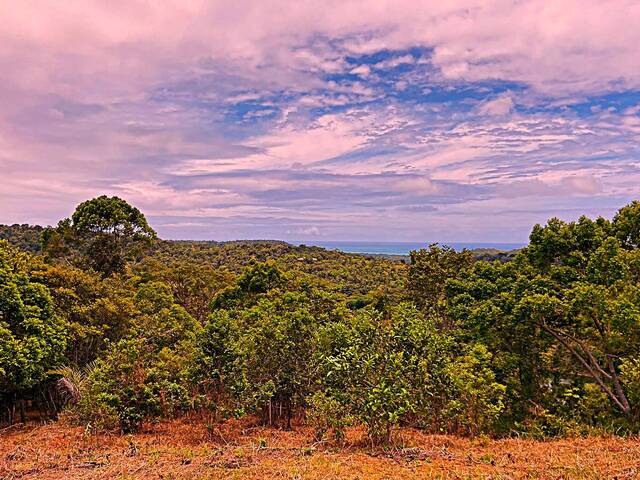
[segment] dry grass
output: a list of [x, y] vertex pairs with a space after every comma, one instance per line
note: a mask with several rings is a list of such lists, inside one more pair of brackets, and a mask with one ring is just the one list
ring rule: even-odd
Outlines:
[[176, 479], [410, 479], [429, 478], [452, 479], [482, 478], [501, 479], [523, 478], [564, 479], [640, 478], [640, 441], [636, 439], [602, 438], [566, 439], [543, 442], [513, 439], [498, 440], [466, 439], [447, 436], [426, 435], [412, 430], [401, 431], [401, 446], [391, 450], [371, 450], [362, 444], [362, 431], [350, 430], [346, 446], [339, 448], [328, 445], [313, 445], [309, 429], [298, 427], [292, 432], [252, 427], [245, 423], [231, 422], [208, 430], [201, 422], [176, 421], [150, 427], [144, 432], [131, 436], [90, 433], [81, 428], [66, 426], [60, 423], [43, 426], [14, 428], [0, 432], [0, 479]]

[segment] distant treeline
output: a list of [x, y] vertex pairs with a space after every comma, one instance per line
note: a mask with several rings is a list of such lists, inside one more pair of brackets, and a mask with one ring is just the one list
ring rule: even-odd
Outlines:
[[[0, 224], [0, 240], [6, 240], [12, 245], [22, 250], [34, 253], [41, 251], [41, 237], [44, 227], [37, 225], [22, 224], [6, 225]], [[284, 241], [276, 240], [241, 240], [225, 241], [203, 240], [163, 240], [162, 243], [173, 244], [180, 246], [191, 246], [195, 248], [237, 245], [242, 246], [265, 245], [277, 245], [289, 247], [293, 250], [313, 248], [324, 251], [322, 247], [308, 247], [304, 245], [296, 247]], [[479, 248], [470, 250], [476, 259], [488, 261], [498, 260], [503, 262], [512, 260], [518, 251], [505, 251], [487, 248]], [[355, 255], [362, 255], [372, 258], [378, 258], [409, 263], [410, 255], [382, 254], [370, 254], [364, 253]]]
[[314, 426], [318, 438], [340, 442], [348, 425], [364, 424], [372, 443], [389, 442], [396, 427], [408, 425], [430, 431], [460, 434], [525, 435], [537, 437], [595, 432], [627, 433], [639, 431], [640, 411], [640, 202], [625, 206], [611, 219], [582, 217], [573, 223], [555, 219], [533, 227], [528, 246], [516, 252], [462, 251], [432, 245], [411, 253], [408, 262], [268, 241], [215, 243], [159, 240], [141, 212], [117, 197], [101, 197], [79, 204], [73, 216], [48, 229], [18, 225], [0, 229], [7, 241], [0, 241], [0, 420], [8, 424], [33, 415], [54, 416], [65, 406], [71, 420], [96, 428], [136, 431], [144, 422], [194, 413], [216, 421], [248, 415], [265, 424], [287, 428], [301, 421]]
[[0, 224], [0, 240], [6, 240], [10, 244], [22, 250], [34, 253], [39, 252], [41, 248], [40, 239], [43, 227], [36, 225], [21, 224], [5, 225]]

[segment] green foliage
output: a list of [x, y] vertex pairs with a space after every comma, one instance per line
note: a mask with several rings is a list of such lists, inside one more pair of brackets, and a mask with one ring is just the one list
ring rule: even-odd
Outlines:
[[64, 353], [68, 336], [65, 321], [56, 315], [49, 290], [44, 285], [33, 282], [32, 269], [39, 265], [31, 256], [20, 253], [4, 241], [0, 241], [0, 402], [7, 401], [41, 384], [48, 376], [48, 370], [60, 362]]
[[615, 235], [622, 243], [626, 248], [636, 248], [640, 246], [640, 201], [633, 201], [633, 202], [619, 210], [615, 216], [612, 223], [613, 231]]
[[504, 409], [503, 399], [506, 387], [496, 382], [490, 363], [492, 356], [484, 345], [476, 344], [469, 348], [465, 354], [455, 359], [447, 368], [447, 373], [452, 383], [454, 395], [446, 406], [446, 414], [459, 426], [456, 430], [473, 435], [482, 432], [489, 431]]
[[[329, 437], [341, 442], [347, 425], [364, 424], [372, 444], [390, 442], [396, 428], [409, 425], [429, 431], [471, 435], [512, 433], [541, 437], [599, 431], [634, 432], [640, 425], [640, 205], [637, 201], [621, 209], [613, 220], [581, 218], [572, 222], [553, 219], [532, 229], [529, 245], [516, 253], [475, 255], [433, 245], [412, 253], [408, 263], [276, 242], [158, 242], [141, 212], [120, 199], [102, 196], [79, 205], [72, 217], [42, 232], [43, 252], [35, 257], [0, 242], [0, 402], [7, 408], [22, 400], [44, 397], [53, 380], [62, 376], [79, 400], [72, 408], [77, 420], [129, 432], [140, 428], [144, 422], [173, 417], [197, 409], [210, 411], [215, 419], [254, 414], [261, 423], [287, 428], [304, 419], [314, 427], [318, 439]], [[16, 226], [0, 229], [15, 244], [34, 252], [34, 227]]]
[[121, 431], [126, 433], [138, 430], [146, 419], [170, 417], [189, 408], [190, 402], [188, 374], [189, 362], [192, 351], [184, 344], [174, 348], [167, 347], [159, 349], [146, 339], [123, 339], [109, 349], [105, 356], [98, 361], [88, 377], [86, 390], [77, 407], [78, 414], [82, 420], [96, 427], [109, 428], [119, 427]]
[[454, 277], [463, 269], [471, 265], [473, 261], [472, 253], [466, 250], [460, 253], [448, 247], [439, 247], [433, 243], [429, 248], [410, 252], [411, 262], [408, 274], [408, 289], [412, 300], [422, 309], [433, 314], [438, 320], [442, 328], [451, 328], [451, 324], [446, 314], [445, 284], [448, 279]]
[[161, 282], [150, 282], [140, 286], [135, 297], [135, 304], [140, 313], [134, 318], [130, 334], [138, 338], [149, 338], [157, 348], [172, 347], [181, 342], [195, 342], [196, 337], [200, 334], [201, 328], [200, 324], [188, 314], [183, 307], [175, 303], [169, 286]]
[[137, 209], [118, 197], [108, 197], [104, 195], [79, 204], [72, 216], [74, 229], [80, 234], [111, 234], [124, 237], [133, 237], [137, 236], [148, 237], [155, 237], [155, 233], [148, 224], [143, 214]]
[[150, 241], [156, 238], [156, 233], [148, 224], [143, 214], [137, 209], [118, 197], [108, 197], [104, 195], [82, 203], [78, 206], [70, 219], [61, 220], [56, 229], [45, 230], [42, 237], [45, 254], [51, 259], [59, 257], [70, 258], [73, 263], [83, 262], [107, 276], [117, 272], [122, 272], [128, 260], [140, 254], [145, 246], [148, 246]]
[[[282, 417], [280, 412], [284, 409], [284, 420], [289, 427], [293, 409], [302, 402], [308, 391], [310, 383], [310, 355], [313, 350], [313, 338], [316, 320], [311, 312], [309, 299], [304, 294], [293, 292], [282, 293], [277, 287], [282, 284], [281, 275], [272, 264], [258, 264], [248, 267], [232, 290], [236, 292], [233, 310], [216, 310], [205, 327], [205, 336], [200, 345], [205, 356], [203, 365], [210, 370], [205, 373], [208, 378], [216, 380], [223, 376], [236, 379], [231, 386], [239, 407], [248, 411], [259, 411], [265, 423], [273, 423], [275, 415], [273, 409], [275, 403], [278, 407], [278, 417]], [[226, 348], [220, 345], [220, 340], [228, 342]], [[214, 306], [220, 305], [221, 301], [214, 301]]]
[[[620, 211], [613, 223], [601, 218], [594, 221], [584, 218], [568, 223], [552, 218], [545, 227], [534, 226], [530, 243], [514, 261], [505, 265], [476, 263], [446, 284], [450, 315], [456, 320], [463, 338], [482, 341], [497, 353], [492, 361], [499, 382], [507, 386], [507, 414], [520, 425], [534, 412], [545, 412], [545, 418], [555, 418], [564, 425], [562, 418], [582, 417], [584, 422], [593, 423], [594, 419], [603, 424], [612, 421], [621, 413], [629, 423], [637, 415], [638, 403], [630, 400], [632, 382], [622, 379], [623, 368], [640, 353], [640, 299], [638, 287], [637, 253], [630, 233], [640, 211], [633, 204]], [[609, 405], [604, 413], [593, 408], [598, 398], [607, 400]], [[619, 234], [623, 224], [625, 235]]]
[[205, 323], [210, 312], [210, 302], [219, 292], [233, 283], [235, 276], [225, 268], [216, 269], [206, 263], [201, 263], [192, 259], [177, 259], [173, 257], [160, 259], [148, 256], [132, 267], [133, 273], [141, 283], [152, 281], [161, 281], [170, 287], [176, 303], [180, 305], [203, 325]]
[[104, 279], [91, 273], [77, 268], [58, 265], [49, 265], [33, 273], [34, 279], [47, 286], [51, 294], [56, 314], [66, 322], [69, 338], [65, 355], [66, 359], [65, 364], [81, 367], [94, 360], [104, 352], [110, 342], [114, 342], [124, 337], [130, 330], [136, 310], [131, 290], [128, 286], [112, 278]]
[[369, 310], [361, 310], [347, 323], [336, 323], [328, 325], [321, 333], [321, 342], [324, 348], [319, 352], [319, 361], [322, 371], [322, 389], [336, 400], [342, 403], [347, 412], [366, 425], [370, 437], [373, 443], [385, 442], [390, 439], [392, 428], [399, 424], [404, 415], [412, 411], [413, 407], [406, 381], [404, 355], [397, 347], [391, 323], [382, 321], [378, 314]]
[[[640, 358], [636, 357], [637, 358], [627, 358], [623, 360], [620, 367], [621, 375], [621, 379], [626, 388], [630, 403], [635, 406], [640, 405]], [[636, 421], [640, 420], [639, 416], [640, 414], [637, 407], [634, 412], [635, 418]]]
[[0, 225], [0, 240], [5, 240], [11, 245], [21, 250], [33, 253], [39, 252], [41, 248], [40, 238], [44, 229], [42, 227], [35, 225], [21, 224], [15, 224], [11, 225]]
[[353, 423], [353, 421], [344, 405], [334, 397], [328, 395], [322, 391], [317, 391], [308, 398], [308, 407], [306, 415], [307, 423], [314, 428], [314, 436], [317, 441], [323, 441], [329, 433], [335, 442], [342, 442], [345, 438], [345, 428]]
[[[323, 402], [332, 404], [336, 421], [351, 416], [366, 425], [372, 444], [390, 442], [393, 427], [411, 422], [436, 431], [446, 430], [472, 434], [488, 429], [502, 409], [501, 398], [505, 388], [495, 382], [493, 374], [487, 365], [488, 353], [478, 345], [468, 355], [454, 361], [455, 347], [452, 337], [443, 334], [417, 310], [405, 304], [392, 309], [389, 320], [383, 320], [375, 310], [362, 310], [347, 322], [332, 323], [323, 328], [319, 335], [318, 361], [321, 374], [320, 381]], [[470, 426], [470, 417], [477, 422], [477, 427]]]
[[84, 420], [101, 426], [112, 427], [117, 424], [124, 433], [139, 429], [145, 419], [161, 417], [166, 418], [187, 410], [191, 405], [192, 394], [195, 389], [191, 377], [196, 351], [196, 339], [202, 327], [181, 307], [173, 303], [173, 298], [168, 287], [160, 282], [153, 282], [139, 287], [135, 301], [139, 310], [129, 336], [112, 345], [103, 357], [99, 359], [89, 375], [86, 393], [78, 404], [79, 415]]

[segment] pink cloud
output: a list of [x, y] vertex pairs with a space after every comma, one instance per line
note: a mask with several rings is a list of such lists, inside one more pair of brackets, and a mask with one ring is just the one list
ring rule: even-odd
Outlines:
[[[568, 204], [589, 195], [615, 195], [626, 198], [637, 194], [637, 146], [640, 135], [637, 105], [618, 112], [595, 108], [589, 121], [560, 113], [521, 113], [544, 98], [559, 109], [581, 102], [588, 95], [640, 88], [640, 3], [627, 1], [567, 0], [555, 2], [479, 0], [443, 2], [331, 0], [323, 3], [279, 1], [97, 1], [40, 2], [27, 0], [0, 3], [0, 71], [0, 168], [4, 175], [0, 199], [0, 221], [19, 221], [27, 217], [46, 223], [68, 214], [70, 206], [94, 194], [106, 192], [127, 196], [152, 214], [195, 217], [278, 216], [321, 223], [339, 220], [369, 227], [379, 222], [426, 236], [429, 222], [437, 220], [443, 229], [455, 227], [445, 214], [462, 214], [457, 205], [468, 205], [481, 219], [483, 208], [529, 207], [519, 198], [536, 194], [548, 198], [565, 195]], [[393, 82], [393, 95], [370, 82], [386, 69], [428, 64], [429, 80], [441, 87], [480, 81], [517, 82], [527, 91], [498, 94], [449, 111], [444, 105], [402, 105], [402, 95], [414, 86], [415, 77]], [[234, 136], [224, 129], [232, 105], [259, 102], [264, 110], [243, 112], [242, 120], [256, 120], [255, 128]], [[428, 197], [446, 196], [446, 212], [389, 213], [382, 202], [394, 207], [429, 201]], [[309, 204], [342, 195], [328, 210], [302, 213], [293, 194], [307, 191]], [[346, 58], [379, 51], [396, 52], [389, 58], [368, 64]], [[466, 231], [494, 227], [495, 218], [482, 223], [465, 218]], [[416, 47], [430, 52], [419, 58], [403, 50]], [[366, 208], [377, 199], [367, 196], [384, 198], [376, 213]], [[257, 124], [258, 117], [278, 116], [272, 123]], [[359, 77], [342, 82], [334, 78], [350, 73]], [[286, 177], [300, 171], [309, 173], [309, 178]], [[180, 88], [198, 93], [184, 100]], [[542, 200], [543, 208], [554, 209], [552, 200]], [[274, 189], [290, 195], [272, 199]], [[276, 93], [281, 101], [263, 99]], [[238, 172], [262, 174], [243, 178]]]
[[511, 112], [513, 108], [514, 104], [513, 100], [510, 94], [506, 94], [494, 99], [485, 102], [479, 106], [478, 110], [480, 115], [497, 115], [495, 116], [505, 115]]
[[138, 1], [123, 2], [80, 1], [49, 3], [26, 1], [0, 6], [3, 28], [0, 34], [0, 50], [5, 58], [22, 67], [9, 74], [23, 85], [54, 88], [60, 93], [87, 93], [91, 82], [101, 82], [101, 93], [107, 85], [100, 76], [115, 76], [129, 79], [120, 85], [109, 84], [114, 94], [132, 93], [128, 88], [137, 83], [153, 82], [173, 69], [183, 68], [204, 57], [233, 62], [250, 70], [268, 61], [286, 67], [315, 66], [325, 71], [338, 71], [343, 67], [336, 52], [313, 53], [293, 50], [312, 35], [351, 36], [355, 39], [343, 44], [350, 50], [363, 51], [355, 44], [370, 41], [368, 51], [422, 46], [434, 49], [434, 62], [448, 78], [484, 79], [495, 78], [527, 82], [545, 91], [581, 90], [598, 92], [613, 81], [623, 82], [627, 87], [640, 86], [640, 59], [635, 49], [640, 39], [640, 3], [623, 1], [613, 2], [565, 0], [551, 3], [494, 1], [417, 2], [326, 2], [321, 5], [302, 2], [235, 2], [175, 1], [156, 4]]

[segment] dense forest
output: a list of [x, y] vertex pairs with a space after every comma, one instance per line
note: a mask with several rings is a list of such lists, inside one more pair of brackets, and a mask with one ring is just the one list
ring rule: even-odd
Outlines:
[[190, 414], [212, 424], [233, 417], [252, 416], [262, 424], [286, 429], [303, 422], [314, 427], [318, 439], [342, 440], [347, 425], [363, 425], [372, 444], [389, 442], [396, 428], [407, 425], [434, 432], [542, 437], [596, 432], [637, 433], [640, 417], [640, 202], [634, 202], [620, 209], [613, 219], [581, 217], [571, 223], [554, 218], [532, 228], [529, 244], [517, 253], [485, 256], [433, 245], [411, 253], [409, 262], [350, 254], [277, 242], [175, 242], [159, 240], [141, 212], [120, 198], [102, 196], [80, 204], [71, 217], [50, 228], [16, 225], [0, 228], [0, 256], [0, 420], [7, 425], [34, 416], [55, 417], [64, 409], [69, 420], [98, 429], [137, 430], [145, 423]]

